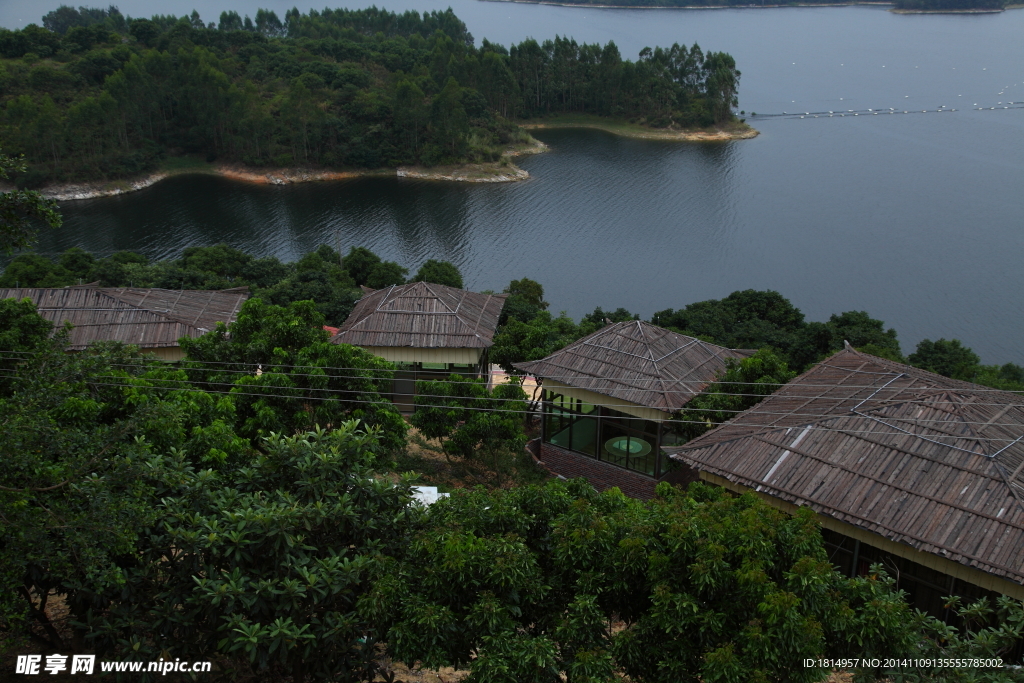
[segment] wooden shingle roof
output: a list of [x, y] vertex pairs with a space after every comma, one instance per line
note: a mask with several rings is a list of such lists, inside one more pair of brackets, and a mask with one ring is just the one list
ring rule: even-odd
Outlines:
[[887, 539], [1024, 584], [1024, 397], [960, 381], [847, 349], [818, 364], [745, 413], [681, 447], [665, 449], [673, 458], [702, 471], [880, 535]]
[[369, 292], [357, 302], [352, 312], [331, 341], [365, 347], [468, 348], [486, 348], [491, 346], [506, 295], [480, 294], [452, 287], [422, 282], [416, 282]]
[[594, 333], [538, 361], [513, 364], [518, 368], [532, 375], [666, 412], [676, 412], [726, 370], [726, 359], [741, 359], [750, 356], [753, 351], [728, 349], [664, 329], [642, 321], [627, 321], [608, 325]]
[[74, 326], [70, 335], [69, 350], [83, 350], [90, 342], [112, 340], [147, 348], [176, 347], [180, 337], [197, 337], [214, 328], [217, 322], [232, 323], [249, 293], [246, 287], [224, 290], [170, 290], [150, 288], [103, 288], [83, 286], [63, 288], [0, 288], [0, 298], [30, 299], [35, 305], [39, 314], [59, 327], [68, 321]]

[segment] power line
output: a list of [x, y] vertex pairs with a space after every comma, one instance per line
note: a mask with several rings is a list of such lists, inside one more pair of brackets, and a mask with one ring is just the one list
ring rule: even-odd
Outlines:
[[[226, 383], [212, 383], [224, 386], [233, 386], [232, 390], [225, 391], [207, 390], [196, 386], [177, 387], [101, 382], [82, 380], [93, 386], [109, 386], [114, 387], [202, 393], [306, 401], [336, 401], [341, 400], [328, 396], [299, 396], [261, 392], [257, 393], [238, 391], [237, 385]], [[508, 414], [535, 415], [536, 411], [471, 406], [467, 405], [453, 406], [445, 404], [418, 403], [415, 407], [436, 408], [454, 408], [479, 412], [500, 412]], [[745, 411], [709, 411], [722, 412], [745, 413], [749, 415], [809, 417], [813, 420], [845, 418], [852, 414], [816, 414], [772, 413], [756, 410], [756, 406]], [[879, 432], [875, 430], [856, 430], [808, 426], [812, 431], [841, 432], [849, 434], [870, 434], [878, 436], [910, 436], [925, 438], [921, 435], [905, 432]], [[968, 435], [957, 435], [939, 432], [928, 437], [983, 442], [1014, 442], [1018, 440], [1011, 437], [997, 438]], [[348, 394], [365, 395], [363, 391], [299, 388], [295, 391], [308, 391], [323, 394]], [[449, 398], [465, 401], [483, 400], [488, 401], [503, 400], [527, 404], [528, 400], [462, 397], [454, 396], [449, 397], [419, 394], [433, 398]], [[347, 403], [378, 405], [394, 405], [382, 396], [380, 400], [353, 398], [343, 399]], [[957, 421], [955, 424], [993, 426], [1020, 427], [1024, 425], [1013, 423], [990, 424], [986, 423]], [[952, 420], [910, 420], [903, 418], [888, 418], [901, 422], [936, 422], [947, 425]], [[671, 423], [707, 425], [706, 420], [664, 420]], [[773, 428], [773, 425], [739, 423], [735, 426], [755, 428]], [[184, 380], [145, 380], [147, 381], [188, 383]], [[102, 379], [115, 379], [117, 376], [107, 376]], [[921, 428], [930, 429], [927, 425], [921, 424]], [[416, 396], [412, 394], [397, 394], [403, 396]], [[873, 419], [869, 416], [860, 416], [866, 419]], [[272, 387], [279, 390], [287, 387]]]
[[[323, 366], [312, 364], [287, 364], [183, 359], [177, 368], [186, 371], [199, 369], [192, 365], [231, 365], [249, 368], [248, 370], [220, 370], [216, 372], [253, 375], [258, 366], [269, 368], [314, 368], [322, 370], [353, 371], [361, 374], [351, 375], [333, 374], [329, 376], [343, 378], [366, 378], [364, 373], [388, 373], [403, 372], [403, 369], [331, 366]], [[639, 383], [667, 382], [704, 388], [711, 385], [768, 386], [790, 386], [789, 382], [781, 382], [705, 381], [678, 379], [644, 378], [630, 379], [628, 383], [618, 378], [582, 375], [585, 379], [613, 383], [608, 388]], [[977, 385], [969, 389], [970, 393], [995, 393], [1019, 395], [1024, 399], [1024, 390], [998, 389]], [[964, 388], [919, 386], [903, 389], [924, 392], [963, 392], [969, 390]], [[15, 359], [38, 355], [42, 352], [0, 350], [0, 354], [7, 354]], [[581, 373], [560, 375], [544, 375], [540, 380], [580, 379]], [[667, 389], [658, 387], [647, 390], [662, 393], [700, 393], [687, 389]], [[878, 390], [877, 385], [842, 384], [842, 389]], [[816, 388], [840, 388], [834, 384], [820, 384], [801, 382], [799, 387]], [[136, 364], [130, 363], [110, 364], [115, 367], [152, 367], [147, 362], [143, 361]], [[858, 372], [886, 377], [899, 374], [891, 371], [879, 373], [843, 369], [843, 371]], [[740, 393], [714, 392], [721, 395], [736, 396], [750, 396]], [[324, 376], [319, 374], [286, 373], [293, 376]], [[1005, 401], [989, 404], [976, 402], [972, 405], [1005, 405]], [[810, 396], [792, 396], [796, 398], [813, 398]], [[953, 381], [969, 383], [966, 379]], [[846, 397], [839, 400], [850, 400], [854, 397]], [[390, 379], [385, 376], [375, 379]], [[263, 373], [272, 372], [268, 368]]]

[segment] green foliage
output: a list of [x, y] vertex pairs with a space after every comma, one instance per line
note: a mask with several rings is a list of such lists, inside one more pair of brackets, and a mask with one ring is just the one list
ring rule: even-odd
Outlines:
[[597, 307], [593, 312], [583, 316], [580, 321], [580, 336], [586, 336], [610, 324], [635, 320], [640, 320], [639, 314], [633, 314], [626, 309], [621, 307], [613, 311], [605, 312], [601, 307]]
[[[615, 681], [619, 670], [637, 682], [695, 680], [820, 680], [826, 672], [803, 664], [803, 660], [861, 645], [863, 652], [909, 653], [917, 623], [901, 595], [886, 578], [844, 579], [829, 565], [813, 515], [805, 511], [791, 518], [749, 495], [736, 498], [698, 483], [688, 493], [662, 483], [653, 502], [630, 500], [614, 489], [599, 495], [582, 480], [496, 491], [459, 491], [430, 508], [426, 526], [414, 535], [404, 554], [376, 562], [372, 588], [359, 602], [359, 615], [378, 626], [376, 632], [393, 658], [430, 667], [470, 664], [473, 681], [557, 681], [563, 672], [570, 681]], [[614, 619], [625, 627], [613, 632]]]
[[509, 317], [507, 322], [495, 336], [489, 354], [492, 363], [497, 364], [509, 375], [522, 377], [523, 373], [511, 364], [541, 359], [564, 347], [583, 336], [582, 325], [578, 326], [563, 312], [556, 318], [546, 311], [541, 311], [528, 323], [520, 322], [516, 317]]
[[884, 357], [901, 358], [899, 345], [894, 328], [885, 330], [883, 321], [873, 319], [864, 311], [853, 311], [832, 315], [826, 323], [806, 322], [801, 311], [776, 291], [745, 290], [734, 292], [724, 299], [696, 302], [678, 310], [668, 309], [652, 315], [652, 323], [731, 348], [755, 349], [771, 347], [781, 352], [790, 367], [799, 371], [822, 358], [843, 348], [845, 340], [855, 347], [871, 347]]
[[216, 472], [194, 468], [171, 453], [160, 460], [147, 476], [154, 491], [152, 517], [139, 534], [135, 561], [123, 569], [123, 589], [98, 596], [104, 606], [84, 618], [94, 647], [122, 659], [218, 659], [234, 680], [256, 672], [277, 679], [289, 674], [296, 680], [372, 681], [379, 672], [374, 640], [363, 637], [371, 627], [353, 609], [367, 588], [366, 573], [372, 558], [399, 553], [409, 532], [417, 528], [422, 513], [411, 504], [408, 482], [394, 483], [375, 474], [380, 453], [374, 430], [363, 432], [354, 421], [340, 424], [330, 434], [321, 431], [289, 437], [273, 434], [261, 443], [261, 453], [246, 465]]
[[758, 350], [754, 355], [739, 361], [731, 359], [727, 360], [727, 370], [717, 381], [691, 400], [678, 415], [681, 433], [690, 440], [733, 418], [740, 412], [757, 404], [795, 376], [796, 372], [790, 371], [784, 359], [770, 348]]
[[461, 289], [464, 288], [462, 276], [456, 266], [449, 262], [428, 259], [420, 268], [409, 282], [426, 282], [453, 287]]
[[418, 380], [415, 401], [417, 407], [410, 421], [425, 437], [440, 440], [445, 457], [478, 458], [491, 464], [499, 479], [503, 470], [508, 469], [500, 461], [512, 458], [523, 449], [526, 439], [523, 429], [526, 395], [518, 384], [501, 384], [488, 391], [486, 379], [451, 374], [446, 380]]
[[509, 319], [515, 319], [524, 323], [532, 321], [536, 316], [547, 309], [549, 305], [543, 298], [543, 286], [536, 282], [527, 278], [519, 280], [513, 280], [503, 291], [507, 295], [499, 320], [499, 325], [505, 325]]
[[[0, 193], [0, 253], [9, 253], [15, 249], [27, 247], [33, 242], [37, 227], [42, 223], [54, 228], [60, 227], [62, 219], [57, 209], [56, 201], [44, 198], [38, 192], [20, 189], [14, 191]], [[0, 152], [0, 179], [10, 178], [12, 174], [24, 173], [27, 169], [22, 157], [14, 158]]]
[[5, 417], [0, 449], [0, 571], [5, 586], [25, 586], [17, 591], [5, 591], [0, 606], [0, 623], [21, 632], [29, 615], [39, 622], [51, 646], [60, 648], [63, 640], [43, 614], [48, 592], [66, 595], [73, 616], [82, 619], [98, 592], [119, 590], [125, 579], [120, 558], [132, 550], [140, 529], [153, 521], [152, 487], [145, 480], [163, 453], [175, 452], [182, 461], [215, 468], [240, 460], [248, 445], [231, 432], [234, 408], [230, 398], [208, 394], [189, 386], [185, 374], [138, 354], [131, 346], [96, 345], [84, 352], [65, 354], [66, 332], [44, 339], [46, 324], [28, 305], [3, 302], [5, 324], [26, 333], [12, 341], [28, 351], [14, 367], [8, 365], [0, 390], [0, 409]]
[[[920, 642], [921, 657], [939, 661], [953, 659], [1000, 659], [1009, 664], [1024, 642], [1024, 603], [1004, 596], [998, 598], [994, 607], [987, 597], [972, 604], [964, 605], [959, 597], [944, 597], [952, 611], [964, 622], [962, 630], [948, 626], [934, 619], [921, 618], [921, 629], [926, 635]], [[922, 679], [945, 683], [1010, 683], [1024, 680], [1024, 672], [1017, 668], [959, 667], [935, 667], [920, 667], [916, 671], [900, 670], [885, 671], [884, 675], [895, 683]]]
[[917, 346], [915, 352], [908, 357], [908, 361], [915, 366], [944, 376], [965, 379], [971, 375], [974, 368], [980, 364], [980, 358], [969, 348], [964, 346], [960, 341], [955, 339], [951, 340], [941, 339], [934, 342], [925, 338]]
[[265, 303], [260, 298], [251, 298], [242, 306], [237, 319], [230, 327], [223, 325], [199, 338], [182, 338], [181, 344], [187, 355], [183, 365], [192, 381], [213, 391], [230, 391], [237, 406], [236, 431], [256, 444], [271, 433], [293, 433], [312, 429], [316, 426], [335, 426], [352, 419], [380, 428], [381, 443], [390, 450], [404, 446], [405, 423], [392, 404], [379, 395], [390, 386], [393, 364], [358, 348], [329, 342], [329, 334], [323, 330], [324, 319], [311, 301], [295, 302], [283, 307]]

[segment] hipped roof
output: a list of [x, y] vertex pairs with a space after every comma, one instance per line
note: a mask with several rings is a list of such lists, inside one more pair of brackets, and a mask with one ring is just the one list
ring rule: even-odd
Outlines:
[[664, 329], [642, 321], [627, 321], [608, 325], [594, 333], [538, 361], [513, 364], [519, 369], [532, 375], [643, 406], [672, 413], [680, 409], [724, 372], [727, 359], [743, 359], [754, 352], [746, 350], [732, 350]]
[[846, 349], [825, 360], [734, 419], [681, 447], [664, 449], [674, 458], [694, 468], [856, 526], [894, 541], [1024, 584], [1024, 398]]
[[369, 292], [357, 302], [352, 312], [331, 341], [365, 347], [470, 348], [486, 348], [491, 346], [506, 295], [480, 294], [452, 287], [422, 282], [416, 282]]
[[74, 326], [70, 334], [69, 350], [82, 350], [90, 343], [97, 341], [117, 341], [145, 348], [176, 347], [180, 337], [197, 337], [214, 328], [217, 322], [232, 323], [249, 293], [246, 287], [224, 290], [171, 290], [151, 288], [102, 288], [90, 286], [62, 288], [0, 288], [0, 298], [30, 299], [35, 305], [39, 314], [59, 327], [68, 321]]

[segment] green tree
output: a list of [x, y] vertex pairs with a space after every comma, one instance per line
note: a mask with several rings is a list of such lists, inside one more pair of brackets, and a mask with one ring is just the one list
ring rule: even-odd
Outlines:
[[431, 142], [437, 149], [435, 163], [446, 161], [456, 161], [464, 155], [468, 146], [469, 120], [461, 101], [461, 91], [458, 83], [454, 77], [449, 77], [441, 91], [434, 97], [431, 106], [430, 122]]
[[525, 374], [512, 364], [542, 359], [585, 335], [581, 327], [577, 325], [563, 312], [556, 318], [546, 311], [539, 313], [528, 323], [520, 322], [516, 317], [509, 317], [505, 324], [495, 336], [489, 354], [492, 363], [499, 365], [505, 372], [514, 377], [523, 378]]
[[381, 261], [373, 265], [370, 271], [365, 284], [372, 289], [380, 289], [394, 285], [400, 285], [405, 283], [405, 277], [408, 273], [407, 269], [402, 267], [395, 262], [387, 261]]
[[917, 346], [915, 352], [908, 356], [908, 360], [911, 365], [948, 377], [960, 379], [970, 379], [975, 373], [980, 363], [980, 357], [956, 339], [948, 340], [941, 338], [935, 341], [924, 339]]
[[411, 278], [410, 282], [419, 282], [421, 281], [453, 287], [461, 289], [464, 287], [462, 276], [457, 267], [447, 261], [439, 261], [432, 259], [428, 259], [420, 268], [415, 275]]
[[142, 660], [171, 659], [201, 660], [218, 658], [233, 679], [258, 675], [278, 679], [290, 674], [295, 681], [371, 681], [382, 672], [374, 639], [365, 636], [374, 627], [355, 614], [356, 603], [367, 590], [366, 574], [373, 559], [399, 553], [410, 530], [420, 527], [421, 510], [411, 504], [410, 487], [405, 479], [396, 483], [378, 474], [382, 460], [376, 432], [351, 421], [337, 425], [332, 432], [320, 431], [288, 437], [272, 434], [260, 443], [260, 453], [243, 466], [215, 473], [194, 468], [171, 452], [146, 479], [154, 491], [151, 517], [139, 534], [133, 561], [123, 569], [122, 589], [102, 594], [104, 609], [94, 610], [85, 620], [93, 647], [122, 659]]
[[499, 321], [499, 325], [504, 325], [509, 318], [514, 318], [522, 322], [528, 322], [532, 320], [541, 312], [547, 309], [549, 305], [543, 298], [544, 294], [542, 285], [536, 281], [526, 278], [514, 280], [502, 292], [508, 295], [505, 301]]
[[468, 377], [452, 374], [445, 380], [422, 380], [417, 382], [416, 409], [410, 421], [425, 437], [439, 440], [446, 458], [450, 464], [452, 456], [462, 458], [476, 458], [490, 463], [500, 479], [501, 457], [520, 453], [526, 441], [523, 424], [526, 407], [526, 396], [518, 384], [501, 384], [488, 391], [486, 379]]
[[[622, 673], [639, 682], [782, 680], [819, 681], [828, 671], [804, 665], [804, 660], [861, 646], [865, 652], [911, 653], [916, 645], [918, 623], [904, 598], [882, 574], [851, 580], [841, 577], [829, 563], [814, 517], [808, 510], [789, 517], [750, 494], [738, 498], [698, 482], [686, 492], [661, 483], [656, 499], [643, 503], [611, 490], [600, 495], [582, 480], [495, 491], [459, 491], [429, 508], [426, 526], [414, 534], [404, 553], [375, 563], [372, 589], [360, 601], [359, 610], [394, 658], [427, 666], [469, 665], [472, 681], [598, 681], [611, 683]], [[616, 618], [625, 628], [611, 629]]]
[[[58, 211], [56, 201], [45, 198], [34, 190], [16, 190], [8, 192], [0, 193], [0, 252], [9, 254], [15, 249], [27, 247], [33, 242], [39, 225], [44, 224], [52, 228], [61, 227], [62, 219]], [[27, 168], [22, 158], [13, 158], [0, 152], [0, 179], [10, 178], [11, 174], [24, 173]]]
[[727, 362], [727, 370], [720, 378], [691, 400], [678, 415], [680, 432], [688, 439], [692, 439], [733, 418], [740, 412], [755, 405], [793, 378], [797, 374], [790, 370], [785, 360], [769, 347], [758, 351], [753, 356], [737, 361], [731, 358]]
[[[49, 595], [63, 595], [75, 620], [83, 620], [100, 592], [118, 591], [123, 582], [123, 559], [133, 549], [140, 529], [153, 521], [153, 492], [147, 480], [159, 466], [160, 455], [174, 451], [183, 461], [214, 468], [238, 461], [249, 447], [230, 430], [234, 410], [230, 399], [204, 393], [190, 386], [184, 373], [117, 344], [101, 344], [73, 354], [66, 353], [67, 331], [45, 338], [49, 323], [38, 316], [29, 304], [0, 303], [7, 332], [3, 338], [5, 364], [11, 357], [12, 347], [27, 350], [8, 371], [0, 390], [0, 408], [4, 415], [4, 438], [0, 440], [0, 570], [4, 585], [16, 587], [0, 597], [0, 623], [17, 635], [35, 634], [59, 650], [68, 645], [45, 613]], [[82, 647], [83, 630], [75, 630], [76, 647]]]
[[236, 430], [255, 444], [271, 433], [291, 434], [318, 426], [326, 428], [353, 419], [381, 429], [381, 443], [389, 449], [401, 448], [405, 442], [405, 423], [392, 404], [379, 395], [389, 389], [393, 373], [393, 364], [356, 347], [328, 342], [330, 334], [323, 330], [324, 318], [312, 301], [293, 302], [286, 307], [272, 305], [251, 297], [242, 307], [235, 322], [229, 326], [223, 325], [199, 338], [182, 338], [181, 343], [187, 359], [182, 364], [195, 384], [213, 391], [230, 392], [237, 406]]

